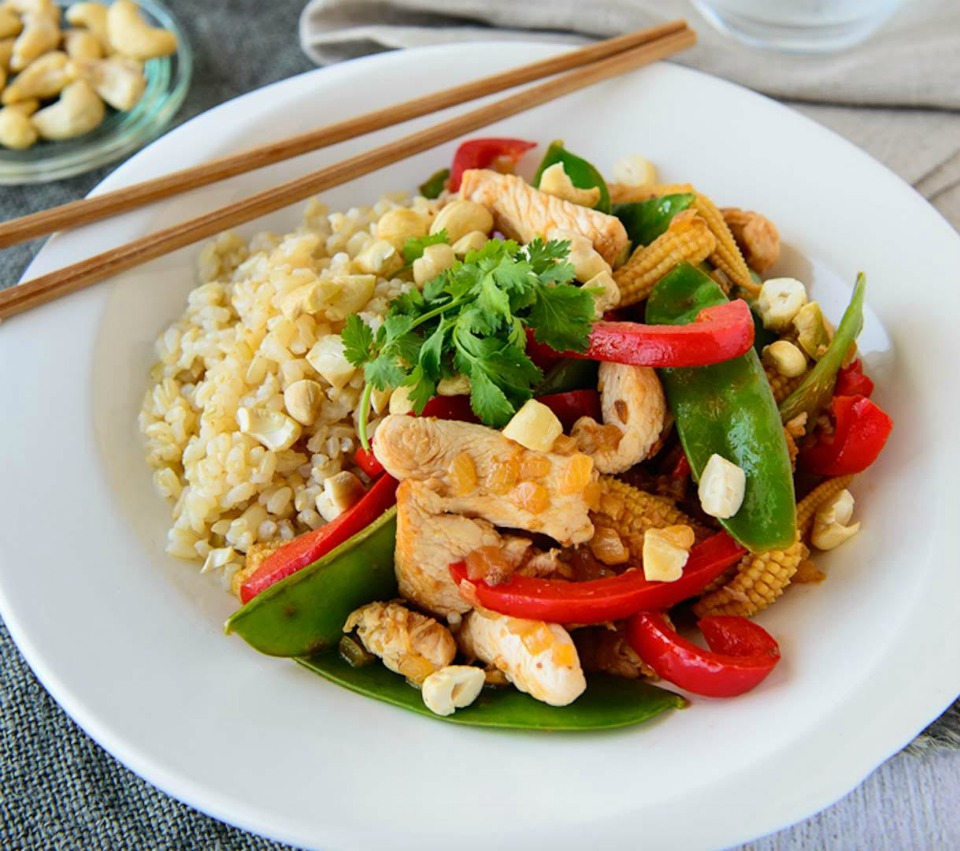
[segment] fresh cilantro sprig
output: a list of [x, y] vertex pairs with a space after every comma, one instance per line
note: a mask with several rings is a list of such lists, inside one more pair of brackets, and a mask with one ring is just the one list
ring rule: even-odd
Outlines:
[[558, 351], [585, 351], [596, 314], [591, 293], [573, 284], [574, 270], [568, 259], [569, 242], [535, 240], [523, 248], [514, 241], [492, 239], [419, 289], [413, 289], [394, 300], [382, 324], [375, 332], [356, 315], [350, 316], [342, 333], [345, 357], [352, 365], [363, 368], [366, 384], [360, 405], [358, 429], [362, 445], [369, 449], [366, 430], [371, 395], [374, 389], [382, 391], [409, 386], [414, 409], [418, 414], [436, 394], [440, 380], [460, 373], [471, 381], [471, 407], [483, 424], [501, 428], [530, 396], [543, 374], [526, 353], [528, 328], [536, 340]]

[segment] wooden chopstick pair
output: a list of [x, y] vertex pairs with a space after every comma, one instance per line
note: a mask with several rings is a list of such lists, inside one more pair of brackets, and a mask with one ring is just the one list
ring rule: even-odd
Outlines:
[[82, 225], [223, 179], [551, 75], [559, 76], [497, 101], [231, 204], [0, 292], [0, 319], [28, 310], [160, 256], [286, 206], [572, 92], [666, 57], [694, 45], [697, 36], [682, 20], [591, 45], [306, 133], [103, 195], [78, 201], [0, 224], [0, 248], [63, 228]]

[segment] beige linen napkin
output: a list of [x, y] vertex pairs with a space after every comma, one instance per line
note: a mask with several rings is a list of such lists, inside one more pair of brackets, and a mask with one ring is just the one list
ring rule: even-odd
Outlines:
[[960, 2], [956, 0], [908, 0], [871, 40], [846, 52], [822, 56], [783, 55], [743, 46], [710, 27], [686, 0], [554, 0], [523, 2], [516, 0], [310, 0], [302, 14], [300, 32], [302, 47], [320, 65], [385, 49], [473, 40], [537, 39], [578, 43], [589, 37], [606, 37], [675, 18], [687, 18], [698, 31], [699, 45], [673, 60], [733, 81], [785, 101], [855, 142], [911, 183], [960, 230]]

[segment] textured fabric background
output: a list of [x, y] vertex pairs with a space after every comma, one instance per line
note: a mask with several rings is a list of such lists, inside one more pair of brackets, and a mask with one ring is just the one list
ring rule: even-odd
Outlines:
[[[58, 707], [37, 682], [0, 623], [0, 849], [280, 849], [284, 847], [221, 824], [165, 796], [128, 771], [91, 741]], [[939, 745], [956, 746], [960, 715], [956, 707], [911, 747], [914, 755], [903, 753], [888, 761], [844, 800], [799, 825], [745, 847], [759, 851], [795, 851], [816, 848], [960, 848], [960, 755], [943, 751]], [[314, 67], [296, 45], [302, 0], [220, 0], [199, 4], [184, 0], [166, 0], [189, 34], [197, 58], [194, 82], [179, 121], [244, 92]], [[960, 217], [951, 212], [958, 194], [956, 150], [960, 140], [955, 103], [942, 109], [897, 109], [895, 104], [856, 110], [857, 122], [850, 123], [851, 108], [819, 104], [801, 105], [816, 119], [843, 132], [914, 184], [960, 228]], [[0, 187], [0, 217], [6, 219], [85, 195], [111, 168], [41, 187]], [[0, 251], [0, 286], [16, 283], [38, 244]], [[371, 12], [371, 3], [351, 0], [349, 10]], [[345, 14], [349, 7], [338, 0], [324, 4]], [[383, 47], [368, 39], [361, 53]], [[378, 3], [379, 14], [386, 14], [387, 4]], [[243, 47], [224, 51], [224, 44]]]

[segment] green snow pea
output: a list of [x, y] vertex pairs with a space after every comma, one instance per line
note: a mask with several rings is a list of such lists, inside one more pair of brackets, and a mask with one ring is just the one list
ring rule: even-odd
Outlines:
[[347, 616], [357, 607], [376, 600], [386, 600], [396, 596], [397, 590], [394, 568], [394, 553], [396, 533], [396, 509], [392, 508], [367, 527], [317, 561], [267, 588], [230, 616], [225, 625], [225, 632], [235, 632], [261, 653], [277, 656], [307, 656], [338, 645]]
[[[745, 498], [737, 514], [720, 522], [739, 543], [753, 551], [781, 549], [794, 543], [796, 531], [796, 514], [792, 471], [780, 416], [756, 351], [752, 349], [738, 358], [704, 367], [659, 370], [683, 447], [696, 481], [714, 452], [740, 467], [746, 474]], [[728, 301], [715, 281], [684, 262], [661, 279], [651, 293], [646, 306], [646, 322], [658, 324], [684, 324], [693, 321], [701, 309]]]
[[429, 199], [437, 199], [443, 191], [450, 176], [450, 168], [443, 168], [434, 173], [423, 182], [418, 188], [420, 195]]
[[781, 403], [780, 412], [783, 422], [787, 422], [805, 411], [811, 419], [830, 402], [839, 370], [848, 351], [855, 341], [862, 327], [865, 284], [865, 274], [858, 273], [851, 300], [827, 349], [794, 392]]
[[611, 202], [608, 188], [604, 179], [598, 170], [592, 164], [564, 148], [562, 140], [555, 140], [548, 148], [538, 168], [533, 182], [535, 186], [539, 186], [543, 172], [551, 166], [557, 163], [562, 163], [565, 172], [574, 186], [581, 189], [590, 189], [596, 186], [600, 191], [600, 198], [593, 208], [601, 212], [610, 213], [611, 207]]
[[692, 193], [680, 193], [650, 199], [645, 201], [624, 203], [613, 205], [612, 212], [623, 224], [634, 248], [648, 245], [665, 232], [675, 215], [691, 206], [697, 197]]
[[423, 703], [419, 690], [409, 685], [403, 677], [390, 671], [379, 662], [358, 668], [352, 667], [334, 651], [295, 660], [328, 680], [363, 695], [437, 719], [463, 725], [515, 729], [562, 730], [608, 729], [639, 723], [669, 709], [683, 708], [688, 703], [680, 696], [640, 680], [631, 680], [605, 675], [591, 675], [585, 692], [573, 703], [564, 707], [551, 707], [511, 687], [485, 688], [475, 702], [449, 716], [436, 716]]

